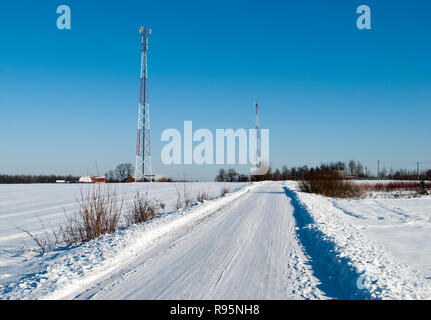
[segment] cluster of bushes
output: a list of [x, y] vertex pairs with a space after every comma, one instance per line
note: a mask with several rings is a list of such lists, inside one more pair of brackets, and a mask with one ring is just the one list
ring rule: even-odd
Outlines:
[[386, 192], [407, 190], [410, 191], [414, 191], [420, 195], [428, 195], [431, 188], [431, 183], [427, 183], [424, 181], [418, 182], [399, 182], [377, 183], [354, 183], [348, 180], [344, 180], [337, 172], [331, 171], [314, 171], [306, 174], [303, 180], [300, 180], [298, 184], [301, 191], [309, 193], [321, 194], [328, 197], [343, 198], [352, 198], [364, 196], [365, 192], [376, 191], [382, 191]]
[[431, 186], [431, 183], [424, 183], [426, 182], [422, 180], [418, 185], [416, 190], [417, 194], [422, 195], [429, 195], [429, 190]]
[[79, 208], [74, 216], [66, 216], [67, 222], [60, 229], [60, 233], [64, 242], [68, 245], [72, 245], [79, 242], [85, 242], [98, 237], [102, 235], [109, 234], [116, 231], [122, 214], [123, 204], [122, 200], [118, 204], [117, 194], [108, 187], [104, 191], [100, 186], [90, 188], [86, 194], [81, 192], [81, 196], [79, 200]]
[[38, 235], [33, 234], [26, 230], [21, 230], [28, 234], [38, 246], [43, 253], [64, 244], [68, 246], [89, 241], [98, 237], [116, 232], [120, 226], [120, 220], [124, 214], [125, 222], [122, 227], [147, 221], [155, 218], [164, 210], [165, 204], [160, 202], [149, 200], [147, 194], [143, 195], [138, 192], [135, 197], [132, 203], [124, 211], [124, 198], [119, 199], [116, 191], [108, 186], [104, 187], [97, 185], [88, 189], [86, 193], [82, 193], [78, 200], [79, 208], [74, 215], [66, 215], [66, 222], [56, 231], [48, 232], [42, 222], [43, 232]]
[[156, 201], [148, 199], [147, 193], [143, 196], [138, 192], [135, 198], [131, 209], [126, 216], [126, 220], [128, 225], [136, 224], [146, 222], [156, 218], [164, 209], [166, 205], [162, 202]]
[[[19, 229], [28, 234], [37, 245], [43, 254], [49, 250], [51, 250], [64, 244], [68, 246], [89, 241], [98, 237], [116, 232], [120, 226], [120, 219], [124, 216], [125, 223], [121, 227], [126, 227], [130, 225], [146, 222], [154, 219], [164, 212], [165, 208], [165, 204], [157, 200], [149, 199], [147, 194], [142, 194], [137, 192], [131, 204], [124, 206], [124, 198], [119, 199], [116, 190], [108, 186], [97, 185], [88, 189], [86, 193], [82, 192], [78, 200], [79, 208], [74, 215], [66, 215], [66, 222], [56, 231], [48, 232], [40, 218], [39, 220], [43, 228], [43, 232], [37, 235], [33, 234], [26, 230]], [[176, 185], [177, 195], [177, 209], [187, 209], [195, 202], [202, 202], [210, 198], [209, 192], [199, 192], [195, 201], [192, 196], [190, 184], [184, 183], [183, 189]], [[230, 190], [224, 186], [221, 190], [221, 196], [225, 196]]]
[[424, 180], [419, 183], [415, 182], [399, 182], [377, 183], [367, 183], [359, 185], [362, 191], [373, 191], [382, 192], [403, 191], [405, 190], [410, 191], [416, 191], [420, 194], [427, 194], [427, 190], [431, 189], [431, 183], [426, 183]]
[[419, 175], [418, 176], [417, 171], [413, 170], [409, 170], [401, 169], [392, 174], [391, 173], [388, 177], [389, 179], [398, 180], [431, 180], [431, 170], [426, 170], [419, 173]]
[[301, 191], [309, 193], [313, 193], [318, 194], [329, 197], [346, 198], [360, 197], [364, 194], [358, 185], [348, 181], [343, 180], [343, 179], [340, 175], [333, 171], [313, 171], [315, 172], [310, 172], [304, 175], [304, 179], [300, 181], [298, 185]]

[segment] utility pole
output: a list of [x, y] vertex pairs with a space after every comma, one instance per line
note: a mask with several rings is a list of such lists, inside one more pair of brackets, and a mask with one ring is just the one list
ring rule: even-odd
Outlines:
[[417, 162], [417, 180], [419, 180], [419, 162]]
[[140, 181], [152, 181], [153, 179], [151, 160], [150, 121], [148, 95], [148, 84], [147, 61], [148, 41], [148, 37], [151, 33], [151, 29], [141, 26], [139, 29], [139, 34], [141, 37], [141, 58], [140, 81], [140, 91], [139, 96], [138, 117], [137, 141], [136, 154], [135, 177], [135, 182]]
[[378, 159], [377, 164], [377, 178], [380, 179], [380, 162]]

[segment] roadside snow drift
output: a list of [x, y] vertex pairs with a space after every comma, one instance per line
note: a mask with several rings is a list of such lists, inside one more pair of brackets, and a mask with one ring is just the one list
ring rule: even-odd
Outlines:
[[[408, 199], [360, 199], [340, 200], [299, 192], [295, 182], [262, 182], [238, 184], [210, 183], [192, 183], [193, 195], [200, 191], [212, 193], [213, 198], [186, 210], [175, 211], [176, 194], [175, 185], [163, 183], [119, 185], [119, 194], [124, 193], [126, 201], [130, 201], [138, 190], [166, 203], [166, 212], [161, 216], [148, 222], [128, 227], [78, 246], [57, 249], [42, 255], [34, 251], [23, 251], [20, 247], [23, 235], [15, 227], [27, 228], [33, 231], [40, 227], [36, 214], [51, 228], [59, 225], [64, 219], [63, 207], [68, 213], [76, 209], [76, 198], [82, 186], [44, 185], [0, 186], [0, 299], [430, 299], [431, 254], [428, 249], [431, 244], [429, 210], [431, 206], [431, 197]], [[232, 190], [228, 195], [220, 198], [220, 190], [226, 186]]]
[[[325, 275], [318, 278], [331, 285], [344, 285], [348, 288], [355, 288], [356, 279], [356, 290], [348, 290], [360, 299], [366, 299], [369, 292], [369, 298], [376, 299], [431, 299], [430, 279], [420, 272], [415, 259], [398, 259], [406, 249], [397, 250], [397, 243], [387, 244], [402, 231], [395, 226], [384, 222], [383, 219], [376, 218], [376, 211], [382, 213], [378, 202], [372, 203], [365, 199], [349, 200], [337, 200], [297, 191], [296, 183], [288, 182], [287, 186], [294, 191], [288, 191], [293, 198], [297, 198], [297, 208], [305, 221], [304, 228], [308, 228], [308, 234], [316, 231], [319, 235], [314, 237], [315, 242], [309, 245], [313, 250], [318, 246], [322, 246], [322, 251], [311, 253], [317, 255], [314, 259], [320, 259], [320, 265], [325, 258], [333, 261], [327, 261], [330, 266], [338, 266], [338, 271], [332, 273], [331, 277], [341, 277], [343, 281], [331, 280]], [[417, 244], [422, 246], [426, 249], [430, 244], [429, 237], [415, 238], [405, 237], [410, 245], [409, 250], [414, 251]], [[371, 237], [369, 232], [365, 232], [363, 224], [365, 220], [370, 224], [376, 224], [387, 231]], [[343, 295], [343, 289], [331, 287], [329, 291], [339, 295], [343, 298], [355, 298]], [[393, 218], [400, 214], [399, 210], [390, 214], [387, 207], [385, 213]], [[353, 200], [355, 204], [352, 211], [349, 205]], [[349, 208], [343, 211], [335, 206]], [[424, 256], [429, 257], [428, 251]]]

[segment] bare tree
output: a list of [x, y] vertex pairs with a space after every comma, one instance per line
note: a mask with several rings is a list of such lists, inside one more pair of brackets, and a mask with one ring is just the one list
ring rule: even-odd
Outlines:
[[282, 180], [288, 180], [289, 176], [289, 171], [287, 167], [288, 166], [282, 166]]
[[336, 162], [335, 166], [335, 170], [344, 170], [344, 171], [346, 170], [346, 166], [345, 163], [341, 162], [343, 161], [339, 161], [337, 162]]
[[354, 160], [350, 160], [348, 164], [349, 169], [350, 173], [351, 176], [355, 176], [356, 170], [356, 164]]
[[107, 182], [115, 182], [116, 178], [115, 180], [115, 175], [113, 171], [111, 170], [105, 174]]
[[357, 177], [361, 177], [364, 176], [364, 168], [360, 161], [358, 161], [356, 167], [356, 175]]
[[282, 175], [279, 169], [277, 168], [274, 172], [273, 176], [273, 180], [280, 181], [278, 180], [282, 180]]
[[222, 182], [226, 181], [226, 177], [227, 175], [224, 169], [220, 169], [219, 172], [218, 176], [216, 177], [216, 181], [218, 182]]
[[123, 181], [133, 176], [133, 167], [131, 163], [124, 163], [119, 165], [118, 165], [115, 170], [115, 176], [118, 181]]
[[125, 164], [126, 168], [126, 172], [127, 178], [129, 178], [133, 177], [134, 173], [134, 169], [132, 164], [131, 163], [127, 163]]
[[238, 173], [235, 171], [236, 170], [232, 168], [228, 170], [227, 177], [229, 182], [236, 182], [238, 177]]
[[387, 170], [384, 166], [380, 174], [381, 178], [385, 178], [387, 175]]

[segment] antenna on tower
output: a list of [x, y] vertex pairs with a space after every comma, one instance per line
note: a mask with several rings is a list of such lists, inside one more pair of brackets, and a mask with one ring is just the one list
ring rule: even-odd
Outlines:
[[139, 29], [139, 34], [141, 37], [141, 57], [140, 80], [140, 91], [139, 95], [138, 118], [137, 141], [135, 175], [135, 182], [140, 181], [153, 181], [154, 177], [152, 173], [151, 156], [150, 124], [149, 106], [148, 97], [148, 84], [147, 61], [148, 41], [148, 37], [151, 33], [151, 29], [141, 26]]

